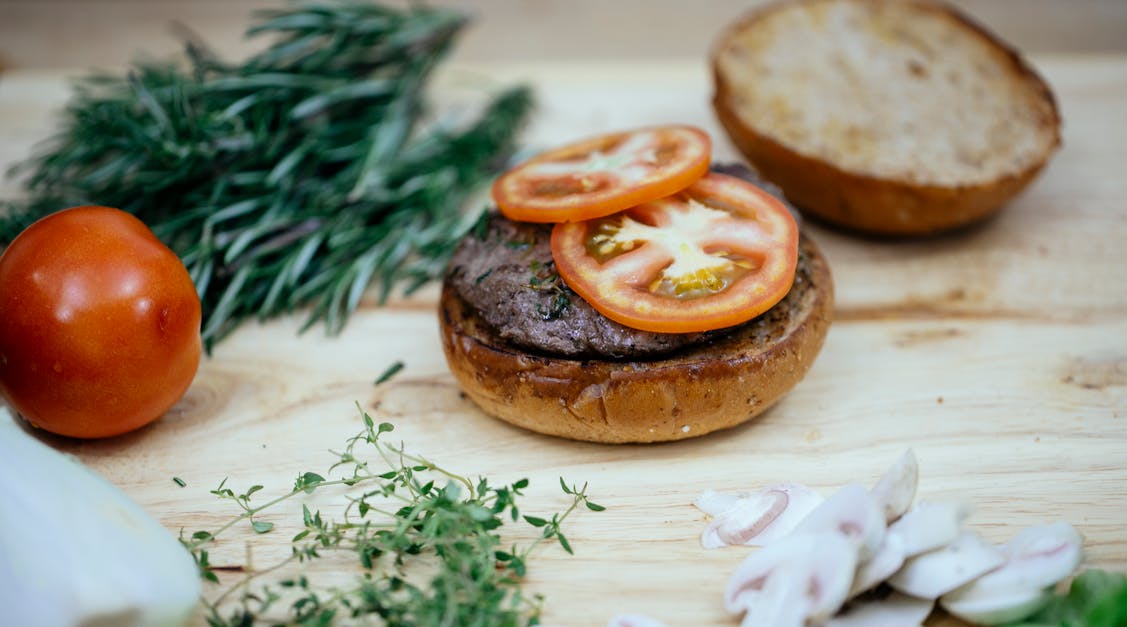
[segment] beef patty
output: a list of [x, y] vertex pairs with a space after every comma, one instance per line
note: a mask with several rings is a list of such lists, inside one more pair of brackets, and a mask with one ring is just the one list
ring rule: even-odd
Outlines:
[[[709, 341], [727, 334], [731, 328], [699, 333], [656, 333], [631, 328], [606, 318], [568, 288], [556, 271], [549, 244], [552, 225], [511, 221], [492, 210], [463, 240], [452, 257], [446, 279], [465, 302], [471, 306], [502, 340], [527, 351], [572, 358], [601, 358], [641, 360], [661, 357], [687, 346]], [[784, 301], [745, 325], [760, 325], [764, 334], [773, 334], [780, 323], [776, 310], [786, 311], [788, 299], [796, 298], [809, 280], [809, 272], [801, 245], [794, 286]], [[716, 170], [749, 179], [771, 192], [777, 192], [743, 167], [725, 166]]]

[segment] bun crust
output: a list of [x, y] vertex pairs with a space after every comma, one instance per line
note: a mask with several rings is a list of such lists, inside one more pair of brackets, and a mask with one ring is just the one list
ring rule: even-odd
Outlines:
[[771, 5], [748, 15], [720, 35], [711, 57], [714, 85], [713, 109], [736, 148], [804, 212], [847, 229], [875, 235], [929, 235], [977, 222], [996, 212], [1039, 174], [1060, 142], [1060, 116], [1051, 90], [1019, 54], [987, 31], [945, 4], [923, 0], [801, 0]]
[[686, 439], [744, 423], [768, 409], [804, 377], [824, 343], [832, 319], [833, 287], [829, 266], [812, 241], [803, 236], [800, 248], [806, 259], [806, 273], [796, 277], [793, 293], [765, 315], [774, 320], [765, 326], [749, 322], [720, 339], [691, 347], [664, 358], [644, 361], [584, 360], [533, 354], [514, 348], [498, 338], [458, 295], [447, 280], [443, 287], [439, 314], [442, 342], [449, 367], [465, 394], [486, 413], [529, 430], [570, 439], [608, 443], [643, 443]]

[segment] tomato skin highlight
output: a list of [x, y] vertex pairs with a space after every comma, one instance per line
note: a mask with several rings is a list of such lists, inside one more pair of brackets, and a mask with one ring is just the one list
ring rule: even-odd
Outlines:
[[640, 205], [616, 215], [582, 222], [557, 224], [552, 231], [551, 246], [558, 273], [569, 287], [606, 317], [629, 327], [652, 332], [679, 333], [707, 331], [734, 326], [762, 314], [786, 296], [793, 282], [798, 257], [798, 226], [783, 203], [752, 184], [723, 174], [709, 174], [678, 194]]
[[711, 140], [707, 133], [693, 126], [672, 125], [629, 130], [588, 138], [538, 154], [501, 175], [492, 185], [492, 197], [502, 214], [515, 221], [538, 222], [563, 222], [580, 221], [608, 215], [648, 201], [672, 194], [687, 187], [707, 173], [711, 157]]
[[59, 435], [82, 438], [108, 437], [132, 431], [160, 417], [184, 395], [196, 374], [201, 356], [201, 305], [194, 286], [181, 261], [138, 218], [117, 209], [89, 206], [63, 210], [40, 219], [15, 238], [0, 257], [0, 391], [29, 423]]

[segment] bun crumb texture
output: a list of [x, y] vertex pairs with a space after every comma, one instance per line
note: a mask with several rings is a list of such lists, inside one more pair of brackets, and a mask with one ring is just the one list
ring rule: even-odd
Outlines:
[[953, 8], [939, 2], [912, 0], [801, 0], [774, 4], [750, 13], [722, 34], [713, 49], [714, 110], [736, 147], [805, 212], [839, 226], [877, 235], [926, 235], [963, 226], [993, 214], [1035, 178], [1060, 143], [1060, 117], [1051, 89], [1015, 50]]

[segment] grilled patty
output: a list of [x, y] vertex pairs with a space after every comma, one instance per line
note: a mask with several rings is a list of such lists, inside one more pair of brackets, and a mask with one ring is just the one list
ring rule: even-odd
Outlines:
[[[568, 288], [556, 272], [549, 245], [551, 225], [511, 221], [496, 212], [490, 212], [461, 243], [451, 260], [447, 280], [459, 295], [496, 334], [498, 338], [524, 350], [547, 355], [584, 359], [621, 359], [642, 360], [664, 357], [681, 349], [714, 340], [727, 334], [732, 328], [700, 333], [655, 333], [630, 328], [606, 318]], [[777, 333], [785, 320], [789, 300], [799, 299], [810, 276], [801, 246], [795, 283], [787, 297], [773, 308], [745, 325], [756, 325], [765, 338]], [[748, 178], [754, 176], [745, 169], [724, 167], [715, 170]], [[769, 191], [775, 191], [761, 181], [750, 178]]]

